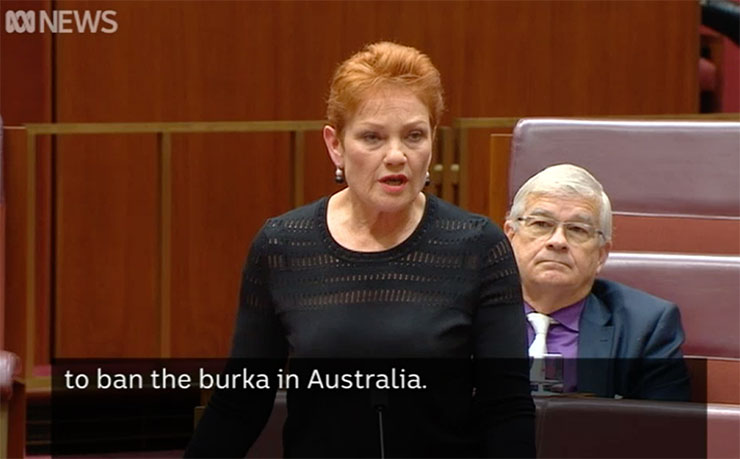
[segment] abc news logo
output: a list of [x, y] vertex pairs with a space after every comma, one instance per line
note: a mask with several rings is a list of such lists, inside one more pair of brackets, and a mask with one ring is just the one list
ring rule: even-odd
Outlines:
[[95, 33], [99, 32], [110, 34], [118, 31], [118, 24], [115, 19], [117, 12], [113, 10], [80, 11], [74, 10], [54, 10], [50, 13], [46, 11], [21, 10], [13, 11], [8, 10], [5, 15], [5, 32], [10, 33], [42, 33], [46, 32], [57, 33]]

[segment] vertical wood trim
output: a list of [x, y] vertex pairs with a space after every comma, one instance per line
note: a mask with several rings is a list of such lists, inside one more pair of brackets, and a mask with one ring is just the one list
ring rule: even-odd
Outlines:
[[35, 315], [36, 309], [35, 296], [36, 281], [35, 283], [36, 237], [35, 233], [36, 225], [36, 137], [34, 133], [28, 132], [26, 150], [27, 155], [26, 224], [27, 237], [26, 244], [26, 353], [24, 366], [26, 377], [31, 378], [34, 365], [34, 357]]
[[508, 134], [492, 134], [490, 137], [490, 155], [489, 184], [488, 188], [489, 192], [489, 207], [488, 216], [495, 222], [502, 226], [503, 225], [508, 205], [508, 175], [510, 160], [510, 152], [512, 135]]
[[13, 396], [7, 404], [8, 422], [8, 427], [6, 439], [7, 457], [12, 458], [18, 458], [25, 457], [26, 435], [26, 423], [27, 417], [26, 413], [27, 399], [27, 394], [26, 385], [16, 380], [13, 384]]
[[3, 401], [0, 405], [0, 458], [7, 458], [8, 456], [7, 450], [8, 440], [8, 431], [9, 425], [8, 418], [9, 420], [8, 411], [8, 404]]
[[442, 150], [441, 154], [442, 168], [442, 199], [450, 202], [455, 203], [455, 187], [456, 183], [455, 179], [455, 175], [452, 169], [455, 154], [454, 133], [449, 127], [439, 128], [442, 134]]
[[304, 177], [305, 155], [305, 133], [301, 130], [291, 132], [291, 148], [292, 170], [293, 206], [298, 207], [304, 204]]
[[160, 328], [160, 357], [168, 359], [171, 355], [171, 270], [172, 204], [172, 178], [171, 133], [167, 132], [157, 133], [159, 154], [160, 189], [159, 216], [159, 241], [160, 251], [158, 289]]
[[[64, 174], [59, 172], [58, 163], [58, 158], [52, 157], [52, 176], [51, 204], [53, 222], [51, 226], [52, 234], [53, 266], [48, 267], [52, 274], [53, 294], [49, 310], [50, 324], [49, 329], [50, 337], [49, 361], [58, 356], [70, 356], [64, 352], [62, 336], [64, 335], [63, 320], [64, 308], [58, 306], [64, 302], [64, 294], [60, 291], [57, 273], [64, 260], [63, 253], [63, 225], [58, 223], [57, 219], [65, 213], [64, 201], [65, 183]], [[62, 136], [51, 136], [52, 156], [58, 149]]]
[[[6, 289], [5, 262], [6, 254], [5, 256], [6, 238], [5, 234], [6, 218], [5, 202], [0, 197], [0, 349], [6, 349], [5, 344], [5, 291]], [[0, 177], [0, 188], [2, 188], [2, 177]], [[0, 155], [0, 161], [2, 161], [1, 153]], [[2, 168], [2, 164], [0, 164], [0, 168]]]
[[466, 127], [459, 127], [456, 129], [457, 151], [457, 161], [459, 165], [458, 196], [458, 205], [466, 210], [469, 202], [469, 182], [469, 169], [468, 140], [468, 132]]
[[[5, 229], [5, 267], [4, 287], [5, 301], [3, 310], [5, 326], [3, 348], [17, 353], [25, 363], [26, 359], [26, 278], [27, 245], [25, 240], [27, 220], [25, 216], [27, 205], [25, 201], [26, 193], [27, 131], [23, 128], [13, 128], [5, 126], [3, 130], [3, 153], [2, 158], [4, 171], [5, 205], [6, 224]], [[10, 328], [11, 323], [16, 325]]]
[[423, 188], [425, 192], [442, 198], [442, 192], [444, 168], [443, 162], [445, 131], [445, 126], [438, 126], [433, 136], [432, 149], [432, 153], [428, 172], [430, 175], [431, 183]]

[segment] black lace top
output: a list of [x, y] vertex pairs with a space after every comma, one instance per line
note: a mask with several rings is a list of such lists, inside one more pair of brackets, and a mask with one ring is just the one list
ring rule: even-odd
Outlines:
[[[267, 221], [254, 240], [243, 274], [238, 315], [230, 358], [257, 359], [266, 372], [280, 371], [289, 356], [292, 362], [307, 358], [330, 358], [357, 363], [378, 358], [400, 365], [395, 359], [412, 359], [419, 365], [437, 369], [456, 361], [456, 370], [444, 377], [445, 396], [440, 398], [431, 378], [428, 392], [390, 391], [391, 402], [384, 402], [385, 421], [381, 428], [369, 403], [331, 400], [349, 395], [327, 390], [307, 394], [289, 390], [284, 444], [286, 456], [380, 456], [379, 430], [384, 430], [383, 453], [387, 456], [467, 456], [480, 454], [509, 456], [534, 455], [534, 408], [529, 394], [525, 323], [519, 279], [511, 247], [500, 229], [486, 218], [466, 212], [435, 197], [428, 195], [423, 218], [413, 234], [399, 246], [380, 252], [356, 252], [340, 246], [329, 233], [326, 222], [328, 197]], [[266, 422], [275, 396], [275, 387], [270, 390], [222, 391], [215, 393], [186, 454], [196, 456], [243, 456]]]

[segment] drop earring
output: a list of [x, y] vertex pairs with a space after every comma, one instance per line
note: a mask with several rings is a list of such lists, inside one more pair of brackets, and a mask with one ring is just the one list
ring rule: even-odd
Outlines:
[[429, 186], [431, 183], [431, 177], [429, 171], [426, 172], [425, 181], [425, 186]]
[[345, 182], [344, 173], [342, 169], [338, 167], [335, 170], [335, 175], [334, 179], [336, 183], [341, 184]]

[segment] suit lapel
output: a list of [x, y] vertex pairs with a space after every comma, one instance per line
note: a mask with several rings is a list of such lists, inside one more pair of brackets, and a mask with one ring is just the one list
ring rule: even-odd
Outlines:
[[612, 315], [608, 308], [595, 295], [589, 294], [579, 323], [578, 352], [579, 359], [577, 372], [578, 384], [578, 391], [592, 393], [602, 396], [613, 396], [613, 360], [614, 328], [611, 322]]

